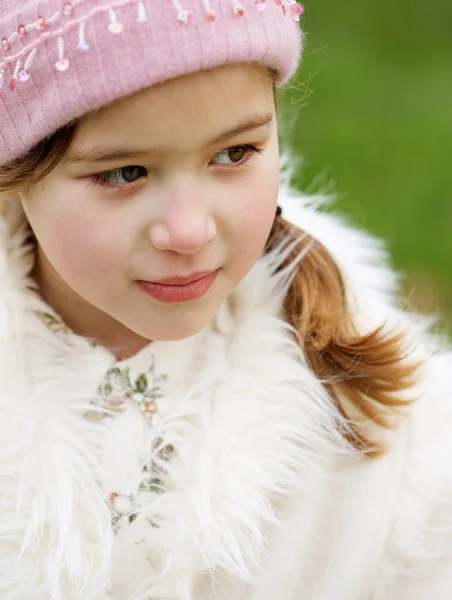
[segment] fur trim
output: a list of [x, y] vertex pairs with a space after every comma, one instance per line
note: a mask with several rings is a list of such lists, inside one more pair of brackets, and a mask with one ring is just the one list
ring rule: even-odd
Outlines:
[[27, 289], [29, 271], [33, 263], [32, 250], [27, 241], [28, 233], [17, 207], [13, 207], [6, 220], [1, 223], [1, 307], [4, 320], [2, 344], [0, 348], [0, 441], [0, 596], [6, 600], [61, 600], [97, 598], [107, 583], [112, 539], [109, 512], [96, 483], [99, 478], [96, 450], [98, 432], [85, 426], [81, 417], [111, 359], [102, 349], [87, 351], [89, 343], [76, 337], [73, 346], [68, 347], [43, 324], [35, 312], [48, 308]]
[[[274, 502], [281, 495], [307, 489], [324, 475], [325, 467], [333, 460], [354, 456], [341, 434], [346, 426], [323, 388], [306, 366], [285, 322], [279, 318], [284, 281], [270, 276], [278, 262], [277, 255], [261, 259], [208, 329], [191, 340], [193, 357], [197, 357], [198, 370], [193, 375], [193, 384], [173, 398], [159, 428], [142, 432], [143, 449], [153, 448], [157, 436], [175, 448], [175, 457], [165, 466], [168, 489], [165, 494], [148, 494], [141, 499], [141, 514], [158, 526], [146, 528], [146, 536], [137, 523], [114, 541], [105, 496], [100, 484], [107, 445], [105, 428], [86, 424], [82, 417], [113, 357], [74, 334], [69, 345], [49, 330], [36, 313], [48, 308], [27, 289], [33, 251], [26, 243], [27, 231], [18, 214], [11, 213], [3, 225], [3, 289], [0, 293], [9, 328], [4, 335], [0, 389], [1, 454], [0, 477], [2, 489], [0, 563], [0, 592], [7, 600], [82, 600], [102, 598], [111, 577], [114, 593], [137, 600], [151, 597], [189, 599], [199, 574], [221, 571], [240, 581], [251, 582], [257, 573], [266, 544], [266, 526], [277, 519]], [[136, 434], [132, 415], [123, 415], [123, 438]], [[187, 343], [171, 343], [172, 363], [178, 365], [178, 352], [186, 353]]]
[[412, 415], [406, 431], [405, 464], [399, 486], [392, 524], [376, 575], [372, 600], [384, 600], [397, 585], [400, 578], [416, 578], [417, 572], [422, 569], [435, 568], [446, 562], [452, 563], [452, 470], [451, 466], [452, 444], [452, 396], [450, 392], [450, 368], [452, 364], [452, 352], [435, 355], [427, 364], [426, 387], [422, 399], [414, 406]]
[[[370, 501], [361, 514], [359, 501], [350, 505], [360, 480], [352, 473], [365, 470], [359, 455], [346, 444], [343, 434], [347, 427], [319, 381], [309, 369], [280, 312], [290, 273], [274, 273], [285, 252], [284, 246], [260, 259], [208, 328], [186, 341], [151, 344], [139, 359], [155, 361], [170, 377], [162, 405], [160, 425], [150, 429], [134, 406], [117, 418], [94, 424], [83, 419], [100, 382], [115, 360], [110, 354], [74, 334], [65, 340], [49, 330], [36, 313], [51, 309], [29, 290], [33, 253], [21, 208], [13, 206], [0, 223], [0, 305], [2, 330], [0, 394], [0, 596], [6, 600], [147, 600], [152, 596], [164, 600], [199, 600], [200, 580], [211, 590], [225, 579], [242, 591], [255, 582], [271, 550], [271, 530], [279, 528], [280, 507], [294, 498], [312, 503], [312, 489], [323, 489], [326, 498], [331, 470], [348, 501], [334, 508], [340, 515], [369, 518]], [[449, 552], [452, 486], [446, 461], [436, 462], [439, 452], [448, 457], [450, 409], [444, 397], [450, 396], [445, 378], [449, 356], [431, 362], [423, 389], [426, 398], [398, 437], [397, 449], [380, 465], [384, 482], [396, 462], [404, 478], [395, 482], [386, 520], [393, 525], [376, 539], [363, 540], [371, 545], [363, 568], [370, 571], [380, 552], [376, 575], [368, 585], [373, 594], [385, 580], [395, 579], [403, 565], [412, 565], [427, 554], [435, 559]], [[391, 298], [396, 282], [373, 239], [350, 230], [330, 215], [317, 215], [303, 200], [282, 196], [284, 216], [313, 235], [331, 251], [345, 275], [351, 300], [364, 329], [402, 317]], [[115, 486], [132, 489], [144, 455], [160, 470], [164, 494], [149, 490], [138, 498], [140, 516], [113, 536], [106, 498]], [[430, 406], [431, 401], [438, 422], [443, 419], [444, 432], [432, 446], [428, 433]], [[318, 542], [314, 536], [300, 544], [307, 550], [300, 558], [300, 573]], [[174, 448], [172, 460], [163, 462], [159, 451], [165, 446]], [[336, 539], [336, 547], [347, 552], [347, 518], [343, 518], [344, 545]], [[323, 522], [314, 505], [307, 519]], [[118, 449], [127, 449], [128, 460], [118, 461]], [[372, 485], [384, 495], [385, 489], [374, 481]], [[370, 485], [365, 493], [375, 498]], [[391, 515], [400, 504], [400, 515]], [[338, 600], [319, 596], [316, 600]]]

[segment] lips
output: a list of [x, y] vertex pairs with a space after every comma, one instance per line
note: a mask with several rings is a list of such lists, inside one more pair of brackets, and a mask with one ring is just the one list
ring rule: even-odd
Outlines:
[[197, 272], [192, 274], [188, 276], [176, 276], [167, 278], [154, 282], [149, 282], [162, 285], [185, 285], [201, 279], [206, 276], [212, 274], [212, 271], [204, 271], [202, 272]]
[[157, 282], [137, 281], [142, 290], [155, 299], [162, 302], [169, 303], [177, 303], [186, 302], [200, 298], [207, 294], [217, 277], [219, 270], [211, 272], [199, 272], [186, 276], [170, 277]]

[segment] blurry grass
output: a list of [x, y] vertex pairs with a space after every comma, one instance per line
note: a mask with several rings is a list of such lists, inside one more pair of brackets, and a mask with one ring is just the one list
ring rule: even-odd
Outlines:
[[304, 63], [298, 74], [299, 89], [290, 89], [283, 99], [290, 123], [298, 115], [292, 133], [292, 141], [303, 157], [303, 167], [295, 183], [304, 189], [314, 186], [332, 188], [338, 193], [337, 205], [357, 224], [386, 239], [396, 268], [408, 274], [407, 290], [413, 303], [423, 310], [441, 310], [452, 327], [452, 2], [448, 0], [412, 0], [409, 4], [384, 0], [377, 3], [349, 0], [346, 4], [331, 0], [306, 1], [304, 24], [307, 42]]

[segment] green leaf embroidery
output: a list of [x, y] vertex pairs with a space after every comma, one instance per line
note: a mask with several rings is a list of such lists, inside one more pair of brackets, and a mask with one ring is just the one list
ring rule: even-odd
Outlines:
[[136, 380], [135, 387], [137, 391], [141, 393], [145, 393], [147, 391], [148, 385], [148, 381], [146, 375], [143, 373], [141, 373]]
[[125, 382], [129, 388], [133, 388], [132, 387], [130, 376], [130, 367], [124, 367], [122, 371], [122, 376]]

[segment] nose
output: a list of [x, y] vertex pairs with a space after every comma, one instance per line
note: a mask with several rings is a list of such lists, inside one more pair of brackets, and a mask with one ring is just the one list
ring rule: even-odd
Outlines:
[[189, 181], [173, 183], [169, 192], [164, 215], [151, 224], [149, 234], [152, 245], [158, 250], [168, 250], [188, 255], [198, 253], [215, 238], [217, 234], [215, 222], [209, 208], [204, 201], [199, 187], [194, 185]]

